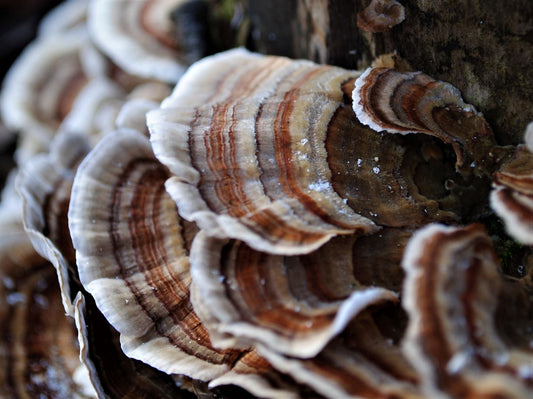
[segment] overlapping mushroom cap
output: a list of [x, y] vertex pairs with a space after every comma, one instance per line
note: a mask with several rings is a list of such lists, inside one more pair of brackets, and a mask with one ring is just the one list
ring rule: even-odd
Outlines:
[[491, 195], [491, 204], [496, 213], [500, 216], [505, 223], [508, 231], [515, 239], [521, 243], [529, 245], [533, 245], [533, 154], [529, 148], [525, 146], [521, 146], [517, 150], [515, 155], [509, 162], [505, 163], [499, 171], [494, 174], [494, 189]]
[[[61, 314], [66, 313], [75, 319], [78, 330], [79, 356], [89, 372], [90, 382], [99, 397], [113, 396], [126, 397], [133, 394], [143, 397], [181, 397], [182, 392], [168, 375], [159, 373], [151, 367], [126, 357], [121, 349], [118, 335], [97, 309], [93, 301], [80, 284], [75, 258], [75, 253], [70, 237], [67, 218], [72, 182], [79, 163], [89, 150], [89, 144], [86, 137], [72, 134], [59, 134], [54, 140], [49, 154], [41, 154], [32, 158], [19, 174], [17, 181], [22, 197], [25, 229], [35, 248], [55, 266], [64, 309]], [[28, 240], [27, 235], [23, 234], [24, 239]]]
[[154, 158], [148, 139], [138, 132], [124, 129], [115, 133], [102, 141], [80, 165], [73, 187], [69, 215], [69, 225], [77, 255], [77, 262], [81, 283], [94, 297], [98, 306], [109, 321], [121, 334], [122, 348], [127, 355], [145, 362], [170, 374], [183, 374], [193, 378], [211, 382], [211, 386], [218, 386], [217, 379], [229, 373], [235, 376], [232, 380], [259, 396], [294, 397], [289, 388], [270, 386], [268, 374], [276, 374], [269, 365], [250, 349], [240, 350], [236, 349], [221, 350], [213, 347], [208, 334], [191, 305], [189, 288], [190, 282], [188, 248], [196, 230], [195, 225], [180, 221], [175, 204], [163, 189], [169, 171]]
[[[165, 100], [161, 109], [148, 114], [148, 123], [155, 154], [176, 176], [167, 182], [167, 189], [176, 201], [182, 215], [213, 234], [241, 239], [256, 249], [288, 254], [305, 252], [318, 247], [334, 235], [356, 231], [375, 231], [374, 223], [353, 211], [333, 189], [324, 146], [326, 132], [325, 127], [343, 100], [342, 84], [358, 75], [353, 72], [327, 66], [320, 67], [307, 61], [295, 62], [288, 59], [263, 57], [238, 49], [202, 60], [191, 68], [177, 86], [172, 96]], [[324, 91], [312, 90], [322, 78], [324, 82]]]
[[[351, 108], [351, 95], [358, 72], [279, 57], [267, 57], [236, 49], [207, 58], [193, 65], [159, 109], [148, 114], [148, 124], [155, 153], [159, 160], [169, 168], [173, 175], [167, 182], [167, 190], [175, 200], [184, 218], [195, 222], [210, 235], [240, 239], [256, 250], [285, 254], [305, 253], [318, 248], [334, 235], [376, 232], [377, 225], [418, 226], [433, 220], [454, 220], [469, 201], [454, 199], [445, 188], [445, 179], [456, 172], [443, 155], [439, 144], [421, 137], [402, 139], [377, 134], [361, 125], [356, 119]], [[431, 174], [437, 175], [436, 184], [427, 183]]]
[[397, 0], [372, 0], [368, 6], [362, 11], [357, 14], [357, 25], [362, 29], [369, 32], [381, 32], [389, 30], [394, 26], [402, 22], [405, 18], [405, 9]]
[[[101, 1], [69, 2], [66, 8], [75, 11], [56, 27], [66, 36], [83, 29], [86, 8], [94, 39], [86, 35], [68, 58], [56, 57], [62, 77], [29, 85], [44, 85], [43, 93], [68, 94], [59, 100], [41, 102], [36, 96], [30, 113], [48, 103], [48, 114], [19, 129], [39, 126], [55, 137], [49, 154], [34, 157], [19, 172], [18, 187], [24, 198], [25, 239], [56, 266], [64, 309], [76, 320], [82, 361], [98, 397], [190, 397], [182, 388], [212, 397], [212, 388], [236, 384], [255, 396], [272, 398], [325, 397], [529, 397], [533, 391], [532, 342], [533, 321], [531, 248], [521, 247], [500, 265], [489, 237], [478, 223], [464, 228], [433, 224], [411, 235], [427, 223], [463, 224], [472, 220], [492, 220], [487, 196], [493, 183], [492, 205], [517, 240], [530, 244], [532, 158], [528, 149], [499, 147], [482, 115], [462, 100], [457, 88], [423, 74], [375, 67], [363, 73], [305, 61], [258, 55], [239, 48], [202, 60], [191, 67], [170, 96], [166, 84], [133, 75], [175, 82], [186, 68], [169, 17], [183, 0]], [[396, 2], [374, 1], [359, 17], [388, 29], [394, 22], [377, 18], [371, 7], [403, 14]], [[9, 278], [0, 283], [0, 296], [20, 305]], [[35, 288], [35, 310], [43, 306], [43, 284], [24, 285], [28, 292]], [[0, 319], [17, 322], [5, 302], [0, 301]], [[112, 64], [90, 44], [93, 39], [120, 67]], [[493, 233], [498, 251], [511, 240]], [[116, 34], [108, 43], [100, 35], [108, 28]], [[150, 64], [128, 62], [128, 57], [140, 55]], [[76, 130], [95, 133], [92, 139], [72, 134]], [[42, 37], [57, 34], [49, 24]], [[20, 226], [19, 206], [11, 219]], [[38, 277], [53, 279], [51, 268]]]
[[195, 238], [192, 251], [192, 275], [194, 283], [193, 304], [206, 326], [215, 345], [222, 347], [240, 347], [258, 343], [274, 351], [298, 357], [311, 357], [319, 353], [332, 338], [342, 332], [353, 317], [369, 306], [382, 302], [395, 302], [397, 298], [394, 292], [380, 287], [366, 287], [356, 280], [352, 253], [355, 237], [334, 239], [309, 256], [282, 257], [263, 253], [253, 250], [241, 242], [231, 241], [227, 242], [210, 238], [203, 231]]
[[[76, 97], [88, 81], [90, 72], [84, 68], [82, 52], [90, 57], [86, 52], [90, 44], [87, 32], [83, 29], [77, 29], [61, 35], [45, 36], [36, 41], [26, 48], [22, 55], [11, 68], [4, 82], [2, 101], [2, 116], [4, 121], [9, 128], [20, 132], [24, 140], [23, 144], [35, 148], [33, 151], [29, 150], [29, 155], [24, 157], [18, 156], [22, 159], [48, 148], [48, 142], [70, 110]], [[98, 63], [92, 65], [99, 69]], [[92, 73], [99, 74], [98, 70]]]
[[91, 33], [96, 43], [117, 65], [135, 75], [167, 82], [177, 82], [187, 67], [185, 63], [181, 58], [171, 17], [172, 12], [188, 0], [95, 0], [90, 3], [88, 20]]
[[[410, 319], [404, 344], [406, 353], [421, 375], [426, 394], [434, 398], [444, 392], [454, 397], [482, 397], [497, 396], [521, 398], [530, 396], [533, 383], [533, 352], [530, 347], [531, 330], [526, 344], [521, 340], [510, 339], [509, 332], [499, 326], [500, 322], [496, 317], [496, 309], [519, 305], [517, 293], [524, 290], [531, 301], [531, 288], [512, 283], [515, 295], [502, 295], [504, 281], [492, 243], [483, 226], [474, 224], [464, 228], [460, 228], [438, 225], [430, 225], [418, 231], [408, 244], [403, 262], [406, 273], [406, 281], [404, 287], [404, 304]], [[521, 314], [522, 319], [509, 321], [519, 329], [521, 324], [527, 325], [531, 312], [529, 303]]]
[[471, 105], [464, 102], [458, 89], [449, 83], [436, 80], [421, 72], [400, 72], [394, 69], [381, 67], [382, 68], [368, 68], [357, 81], [353, 93], [353, 108], [359, 120], [377, 131], [405, 134], [412, 133], [423, 133], [437, 137], [444, 142], [452, 145], [456, 156], [456, 166], [463, 174], [490, 175], [496, 170], [512, 149], [508, 147], [501, 147], [497, 145], [491, 128], [481, 114]]

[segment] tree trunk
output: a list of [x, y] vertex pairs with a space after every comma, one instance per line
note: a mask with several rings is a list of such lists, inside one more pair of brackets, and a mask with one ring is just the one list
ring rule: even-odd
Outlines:
[[353, 69], [365, 69], [376, 56], [394, 51], [416, 70], [420, 70], [438, 79], [450, 82], [461, 90], [465, 101], [474, 105], [483, 113], [493, 129], [500, 144], [516, 144], [522, 142], [525, 127], [533, 118], [533, 68], [529, 65], [533, 59], [533, 2], [529, 0], [504, 1], [496, 0], [439, 1], [431, 0], [400, 0], [405, 8], [406, 20], [384, 33], [368, 33], [357, 27], [357, 14], [369, 4], [371, 0], [271, 0], [267, 1], [249, 0], [246, 5], [251, 24], [251, 45], [260, 52], [314, 60]]

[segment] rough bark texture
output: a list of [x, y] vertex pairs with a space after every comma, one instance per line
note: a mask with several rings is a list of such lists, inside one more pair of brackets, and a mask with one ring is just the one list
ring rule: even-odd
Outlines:
[[415, 70], [420, 70], [438, 79], [450, 82], [462, 91], [465, 101], [473, 104], [482, 111], [494, 130], [500, 144], [515, 144], [521, 142], [525, 127], [533, 118], [533, 70], [530, 65], [533, 55], [533, 2], [529, 0], [499, 1], [468, 0], [459, 2], [427, 0], [402, 0], [406, 13], [406, 20], [389, 31], [381, 33], [367, 33], [357, 27], [357, 13], [369, 4], [371, 0], [271, 0], [267, 2], [256, 0], [247, 0], [247, 10], [252, 24], [251, 35], [252, 45], [260, 52], [308, 59], [349, 68], [359, 69], [367, 67], [376, 56], [395, 51], [399, 56], [408, 61]]

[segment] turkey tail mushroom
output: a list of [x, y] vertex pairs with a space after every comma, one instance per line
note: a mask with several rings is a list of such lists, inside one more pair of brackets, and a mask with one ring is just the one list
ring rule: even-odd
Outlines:
[[362, 11], [357, 14], [357, 24], [359, 28], [369, 32], [383, 32], [389, 30], [394, 26], [404, 21], [405, 17], [405, 9], [400, 2], [393, 0], [372, 0], [370, 4]]
[[[80, 165], [74, 181], [69, 212], [69, 226], [75, 248], [80, 280], [109, 322], [120, 332], [122, 348], [126, 355], [144, 362], [169, 374], [180, 374], [216, 384], [216, 380], [228, 373], [240, 376], [234, 380], [260, 398], [266, 392], [273, 397], [296, 397], [295, 388], [287, 385], [269, 386], [270, 377], [264, 378], [268, 373], [277, 374], [266, 362], [249, 361], [251, 348], [222, 350], [213, 347], [208, 334], [191, 305], [189, 288], [190, 282], [188, 249], [197, 229], [195, 225], [180, 220], [174, 201], [166, 194], [164, 183], [170, 173], [153, 155], [149, 140], [139, 132], [125, 129], [108, 136], [99, 143]], [[261, 365], [260, 369], [252, 369], [254, 364]]]
[[499, 295], [503, 285], [503, 277], [499, 269], [499, 262], [490, 239], [482, 225], [476, 224], [462, 228], [432, 224], [418, 231], [408, 243], [403, 260], [403, 266], [406, 272], [403, 304], [409, 316], [409, 322], [404, 343], [405, 353], [422, 377], [426, 395], [437, 398], [441, 391], [456, 397], [486, 397], [503, 396], [513, 398], [530, 397], [532, 392], [532, 354], [530, 348], [524, 350], [505, 343], [496, 327], [495, 316]]
[[82, 29], [75, 29], [62, 35], [53, 35], [40, 38], [27, 47], [8, 72], [4, 81], [1, 106], [2, 117], [7, 127], [20, 133], [21, 137], [17, 158], [20, 163], [34, 154], [48, 149], [49, 142], [62, 121], [70, 111], [75, 99], [89, 80], [90, 76], [83, 64], [83, 58], [82, 53], [91, 45], [87, 33]]
[[[490, 182], [466, 180], [456, 172], [451, 148], [427, 135], [381, 135], [359, 123], [352, 110], [351, 95], [360, 72], [299, 60], [254, 54], [242, 49], [235, 49], [206, 58], [192, 65], [168, 98], [163, 101], [160, 109], [148, 113], [147, 120], [155, 155], [173, 174], [166, 184], [167, 190], [176, 202], [183, 218], [195, 222], [211, 236], [241, 240], [255, 250], [284, 255], [305, 254], [317, 249], [334, 236], [358, 233], [371, 234], [381, 226], [399, 227], [420, 226], [432, 221], [453, 222], [479, 203], [479, 194], [490, 190]], [[475, 195], [460, 195], [470, 191]]]
[[363, 286], [354, 278], [352, 246], [357, 237], [337, 237], [309, 255], [286, 257], [267, 254], [252, 250], [243, 242], [218, 240], [200, 232], [194, 240], [191, 255], [191, 273], [195, 292], [192, 298], [194, 307], [203, 321], [215, 345], [219, 347], [239, 347], [260, 344], [274, 351], [297, 357], [311, 357], [319, 353], [332, 338], [342, 332], [352, 318], [369, 306], [384, 302], [397, 302], [396, 293], [384, 288]]
[[72, 302], [77, 293], [71, 291], [71, 280], [78, 280], [74, 249], [71, 242], [67, 219], [72, 183], [78, 165], [89, 151], [90, 147], [85, 137], [77, 135], [62, 134], [55, 137], [51, 145], [50, 153], [35, 155], [20, 171], [17, 180], [17, 187], [22, 197], [24, 226], [33, 245], [37, 252], [50, 261], [56, 268], [65, 311], [69, 315], [73, 316], [73, 306]]
[[402, 72], [388, 68], [369, 68], [357, 79], [353, 93], [353, 108], [359, 120], [377, 131], [385, 130], [392, 133], [422, 133], [432, 135], [453, 146], [457, 157], [457, 168], [469, 167], [480, 170], [480, 173], [490, 173], [494, 155], [489, 153], [496, 145], [492, 130], [483, 117], [473, 106], [464, 102], [458, 89], [448, 83], [436, 80], [421, 72]]
[[182, 57], [177, 43], [171, 17], [172, 12], [189, 0], [92, 0], [89, 6], [88, 19], [88, 25], [93, 39], [99, 48], [119, 66], [130, 73], [136, 76], [168, 82], [177, 82], [187, 67]]
[[526, 130], [525, 138], [526, 144], [518, 147], [513, 157], [500, 168], [493, 176], [493, 190], [490, 195], [491, 205], [494, 211], [500, 216], [504, 223], [508, 232], [514, 239], [523, 244], [529, 245], [533, 245], [533, 154], [531, 146], [531, 139], [533, 135], [533, 126], [531, 123]]

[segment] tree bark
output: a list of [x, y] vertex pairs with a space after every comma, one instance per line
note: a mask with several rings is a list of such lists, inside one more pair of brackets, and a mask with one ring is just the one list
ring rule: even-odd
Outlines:
[[247, 0], [246, 7], [251, 23], [251, 45], [259, 52], [308, 59], [352, 69], [364, 69], [379, 55], [395, 52], [416, 70], [420, 70], [438, 79], [450, 82], [461, 90], [464, 100], [482, 112], [492, 127], [500, 144], [517, 144], [523, 141], [523, 135], [526, 125], [533, 120], [533, 70], [530, 65], [533, 55], [533, 2], [529, 0], [502, 1], [496, 0], [437, 1], [433, 0], [399, 0], [405, 7], [406, 20], [388, 31], [380, 33], [365, 32], [357, 27], [357, 14], [369, 4], [371, 0], [271, 0], [267, 1]]

